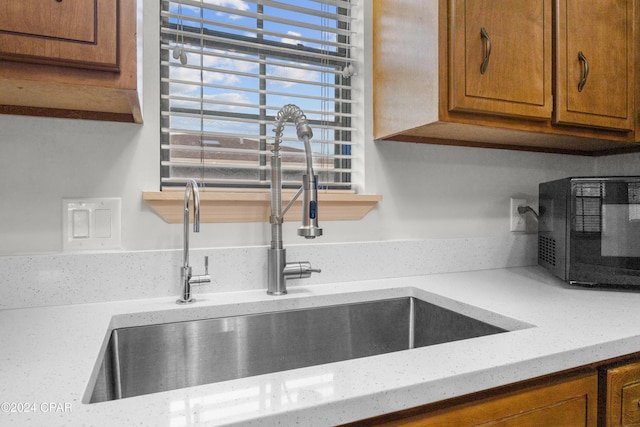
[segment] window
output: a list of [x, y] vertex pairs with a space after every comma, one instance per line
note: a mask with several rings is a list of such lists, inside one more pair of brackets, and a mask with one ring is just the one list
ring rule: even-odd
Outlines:
[[[231, 0], [175, 1], [162, 0], [161, 16], [161, 187], [183, 186], [187, 178], [195, 178], [202, 187], [260, 188], [269, 186], [269, 170], [275, 115], [283, 105], [293, 103], [304, 111], [313, 130], [314, 169], [323, 188], [351, 189], [351, 153], [354, 113], [350, 84], [353, 74], [351, 62], [351, 4], [349, 0]], [[305, 167], [304, 145], [297, 139], [293, 126], [287, 125], [282, 141], [283, 187], [298, 187]]]

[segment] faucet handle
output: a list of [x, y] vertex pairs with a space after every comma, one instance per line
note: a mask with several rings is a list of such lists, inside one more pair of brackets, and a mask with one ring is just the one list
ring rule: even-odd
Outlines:
[[211, 283], [211, 278], [209, 274], [209, 257], [205, 255], [204, 260], [205, 273], [202, 275], [193, 275], [188, 277], [188, 281], [190, 285], [202, 285]]
[[286, 279], [296, 279], [309, 278], [312, 273], [320, 273], [322, 270], [312, 268], [311, 263], [305, 261], [303, 262], [295, 262], [287, 263], [284, 268], [283, 273]]

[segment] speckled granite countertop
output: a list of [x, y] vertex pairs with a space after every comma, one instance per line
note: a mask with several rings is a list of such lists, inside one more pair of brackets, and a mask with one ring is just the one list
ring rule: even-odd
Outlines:
[[[165, 298], [20, 309], [0, 310], [0, 425], [106, 425], [174, 426], [213, 425], [286, 425], [324, 426], [349, 422], [535, 377], [634, 352], [640, 351], [640, 293], [570, 289], [537, 266], [517, 268], [295, 287], [284, 297], [269, 297], [263, 290], [200, 295], [197, 304], [187, 307], [175, 305], [175, 298]], [[118, 327], [350, 302], [396, 296], [415, 296], [516, 331], [393, 353], [94, 404], [87, 404], [88, 387], [108, 331]]]

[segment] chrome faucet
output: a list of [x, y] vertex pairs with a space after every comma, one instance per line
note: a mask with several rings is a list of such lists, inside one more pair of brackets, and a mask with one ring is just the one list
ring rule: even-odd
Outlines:
[[[322, 230], [318, 225], [317, 182], [318, 178], [314, 173], [310, 140], [313, 134], [306, 117], [300, 108], [292, 104], [287, 104], [279, 110], [276, 117], [274, 149], [271, 159], [271, 183], [270, 187], [271, 209], [270, 221], [271, 227], [271, 245], [268, 251], [268, 286], [267, 293], [271, 295], [283, 295], [287, 293], [286, 286], [286, 280], [294, 278], [309, 278], [313, 272], [320, 273], [321, 269], [313, 269], [309, 262], [286, 262], [286, 251], [283, 247], [282, 232], [282, 224], [284, 216], [288, 210], [302, 193], [302, 224], [298, 229], [298, 235], [311, 239], [322, 235]], [[296, 126], [298, 139], [304, 142], [306, 157], [306, 172], [303, 176], [302, 186], [283, 210], [282, 205], [282, 174], [280, 150], [280, 146], [284, 125], [287, 120], [292, 120]]]
[[200, 220], [200, 201], [198, 187], [195, 180], [191, 179], [187, 183], [185, 189], [184, 203], [183, 238], [183, 265], [181, 268], [181, 294], [179, 298], [176, 302], [180, 304], [194, 303], [195, 299], [191, 297], [191, 286], [195, 285], [208, 284], [211, 280], [208, 271], [208, 256], [205, 256], [205, 275], [192, 276], [192, 270], [189, 264], [189, 201], [193, 193], [194, 217], [193, 232], [199, 232]]

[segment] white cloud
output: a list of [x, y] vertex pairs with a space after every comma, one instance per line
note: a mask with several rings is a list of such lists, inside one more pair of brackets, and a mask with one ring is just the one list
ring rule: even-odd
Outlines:
[[[281, 40], [283, 43], [297, 45], [297, 44], [301, 44], [301, 40], [294, 38], [282, 38]], [[301, 33], [298, 33], [293, 31], [289, 31], [286, 33], [290, 36], [295, 37], [301, 37]]]
[[229, 57], [227, 52], [216, 50], [206, 50], [205, 52], [215, 53], [228, 56], [217, 56], [205, 55], [203, 61], [205, 67], [214, 68], [219, 68], [227, 70], [250, 73], [251, 72], [256, 72], [259, 66], [257, 63], [249, 61], [242, 60], [242, 58], [247, 58], [247, 55], [235, 53], [234, 56], [241, 59], [234, 59]]
[[[243, 104], [251, 104], [251, 101], [245, 94], [230, 92], [214, 94], [204, 94], [204, 109], [213, 109], [219, 111], [232, 111], [238, 113], [254, 113], [255, 111], [248, 107], [230, 105], [212, 104], [205, 101], [215, 101], [224, 103], [229, 102]], [[173, 99], [171, 102], [172, 107], [176, 108], [190, 108], [198, 110], [200, 107], [200, 101], [188, 101], [177, 99]], [[172, 95], [183, 96], [189, 96], [197, 98], [200, 96], [199, 89], [190, 91], [180, 92], [172, 91]]]
[[[204, 3], [212, 4], [218, 6], [226, 7], [237, 10], [241, 11], [245, 11], [249, 10], [249, 5], [245, 1], [239, 0], [205, 0]], [[228, 14], [221, 12], [217, 12], [217, 15], [222, 17], [227, 16], [229, 19], [234, 20], [244, 18], [241, 16], [232, 14]]]
[[[320, 73], [316, 71], [307, 70], [299, 68], [280, 66], [273, 66], [271, 70], [270, 75], [277, 77], [306, 81], [313, 81], [315, 82], [320, 81]], [[290, 87], [296, 84], [295, 82], [277, 81], [271, 81], [269, 84], [282, 87]]]
[[[188, 19], [189, 16], [199, 16], [201, 8], [200, 7], [185, 5], [179, 5], [182, 9], [182, 14], [185, 15], [185, 19]], [[177, 13], [180, 9], [178, 6], [172, 5], [175, 9], [175, 13]], [[174, 11], [174, 9], [171, 10]]]
[[[226, 57], [206, 55], [202, 58], [204, 68], [210, 68], [247, 73], [256, 73], [259, 66], [257, 63]], [[240, 77], [231, 73], [211, 71], [204, 71], [202, 78], [205, 83], [212, 83], [226, 85], [233, 85], [238, 83]], [[171, 67], [171, 79], [199, 82], [201, 78], [200, 70], [196, 68], [182, 67]], [[188, 60], [188, 64], [192, 66], [200, 66], [200, 54], [187, 53]], [[172, 58], [171, 55], [170, 60], [174, 63], [180, 62]], [[237, 54], [234, 56], [242, 58], [245, 55]], [[208, 52], [222, 53], [221, 51], [217, 51], [209, 50]]]
[[249, 10], [249, 5], [245, 1], [241, 0], [204, 0], [204, 3], [220, 6], [232, 8], [238, 10], [244, 11]]
[[[232, 92], [228, 92], [226, 93], [205, 95], [205, 100], [214, 101], [239, 103], [250, 104], [251, 102], [245, 94]], [[252, 111], [247, 107], [228, 105], [220, 105], [215, 108], [218, 110], [226, 111], [243, 112], [251, 113]]]

